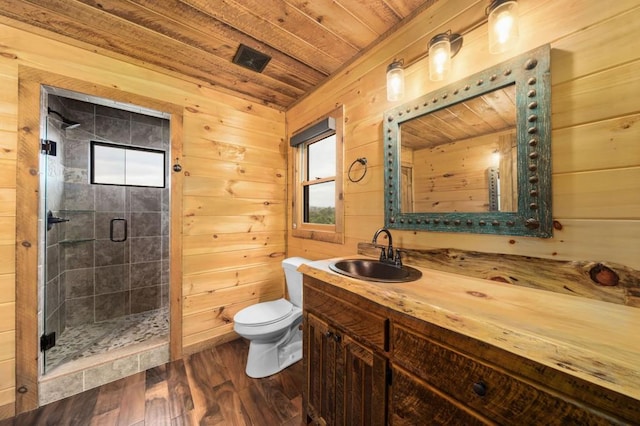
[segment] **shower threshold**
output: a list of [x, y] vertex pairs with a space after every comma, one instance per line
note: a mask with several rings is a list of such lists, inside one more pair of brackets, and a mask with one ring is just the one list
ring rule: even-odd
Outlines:
[[67, 371], [71, 369], [82, 369], [83, 360], [90, 360], [91, 365], [103, 358], [107, 359], [114, 356], [114, 352], [134, 352], [140, 350], [140, 346], [153, 346], [168, 342], [169, 327], [168, 314], [168, 308], [161, 308], [156, 310], [130, 315], [98, 323], [88, 324], [66, 328], [57, 339], [56, 346], [46, 352], [46, 372], [45, 376], [51, 373], [61, 373], [60, 369]]

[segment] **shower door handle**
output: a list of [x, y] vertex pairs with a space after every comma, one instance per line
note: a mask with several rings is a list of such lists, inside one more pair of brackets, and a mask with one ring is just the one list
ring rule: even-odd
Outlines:
[[[110, 220], [110, 240], [113, 242], [123, 242], [127, 240], [128, 228], [128, 224], [126, 219], [122, 218], [115, 218]], [[121, 239], [115, 239], [114, 236], [114, 226], [115, 222], [123, 222], [124, 228], [124, 237]]]

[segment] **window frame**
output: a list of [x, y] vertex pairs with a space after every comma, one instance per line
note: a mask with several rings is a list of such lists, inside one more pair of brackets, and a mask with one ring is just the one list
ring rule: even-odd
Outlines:
[[[308, 155], [308, 146], [332, 135], [325, 134], [307, 139], [298, 145], [292, 147], [294, 163], [293, 178], [294, 188], [293, 188], [291, 232], [293, 237], [309, 239], [326, 242], [344, 244], [344, 220], [343, 187], [344, 115], [344, 107], [340, 106], [329, 113], [324, 115], [313, 123], [317, 123], [330, 117], [335, 120], [335, 156], [336, 168], [334, 177], [326, 177], [310, 181], [305, 179]], [[335, 182], [335, 224], [319, 224], [304, 222], [305, 213], [304, 188], [313, 185], [332, 181]], [[295, 135], [315, 125], [311, 124], [293, 133]]]

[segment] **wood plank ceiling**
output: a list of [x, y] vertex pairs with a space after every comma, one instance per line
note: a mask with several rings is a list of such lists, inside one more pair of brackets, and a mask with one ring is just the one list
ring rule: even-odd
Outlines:
[[[437, 0], [113, 0], [1, 0], [0, 5], [0, 22], [20, 27], [116, 58], [236, 94], [246, 99], [285, 110], [354, 58], [400, 22], [429, 7]], [[231, 62], [241, 43], [272, 58], [261, 74]]]

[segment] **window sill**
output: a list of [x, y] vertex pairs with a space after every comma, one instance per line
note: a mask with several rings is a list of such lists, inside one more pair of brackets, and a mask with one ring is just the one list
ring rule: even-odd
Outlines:
[[291, 232], [293, 237], [307, 239], [324, 242], [339, 244], [344, 244], [344, 234], [341, 232], [324, 231], [313, 229], [293, 229]]

